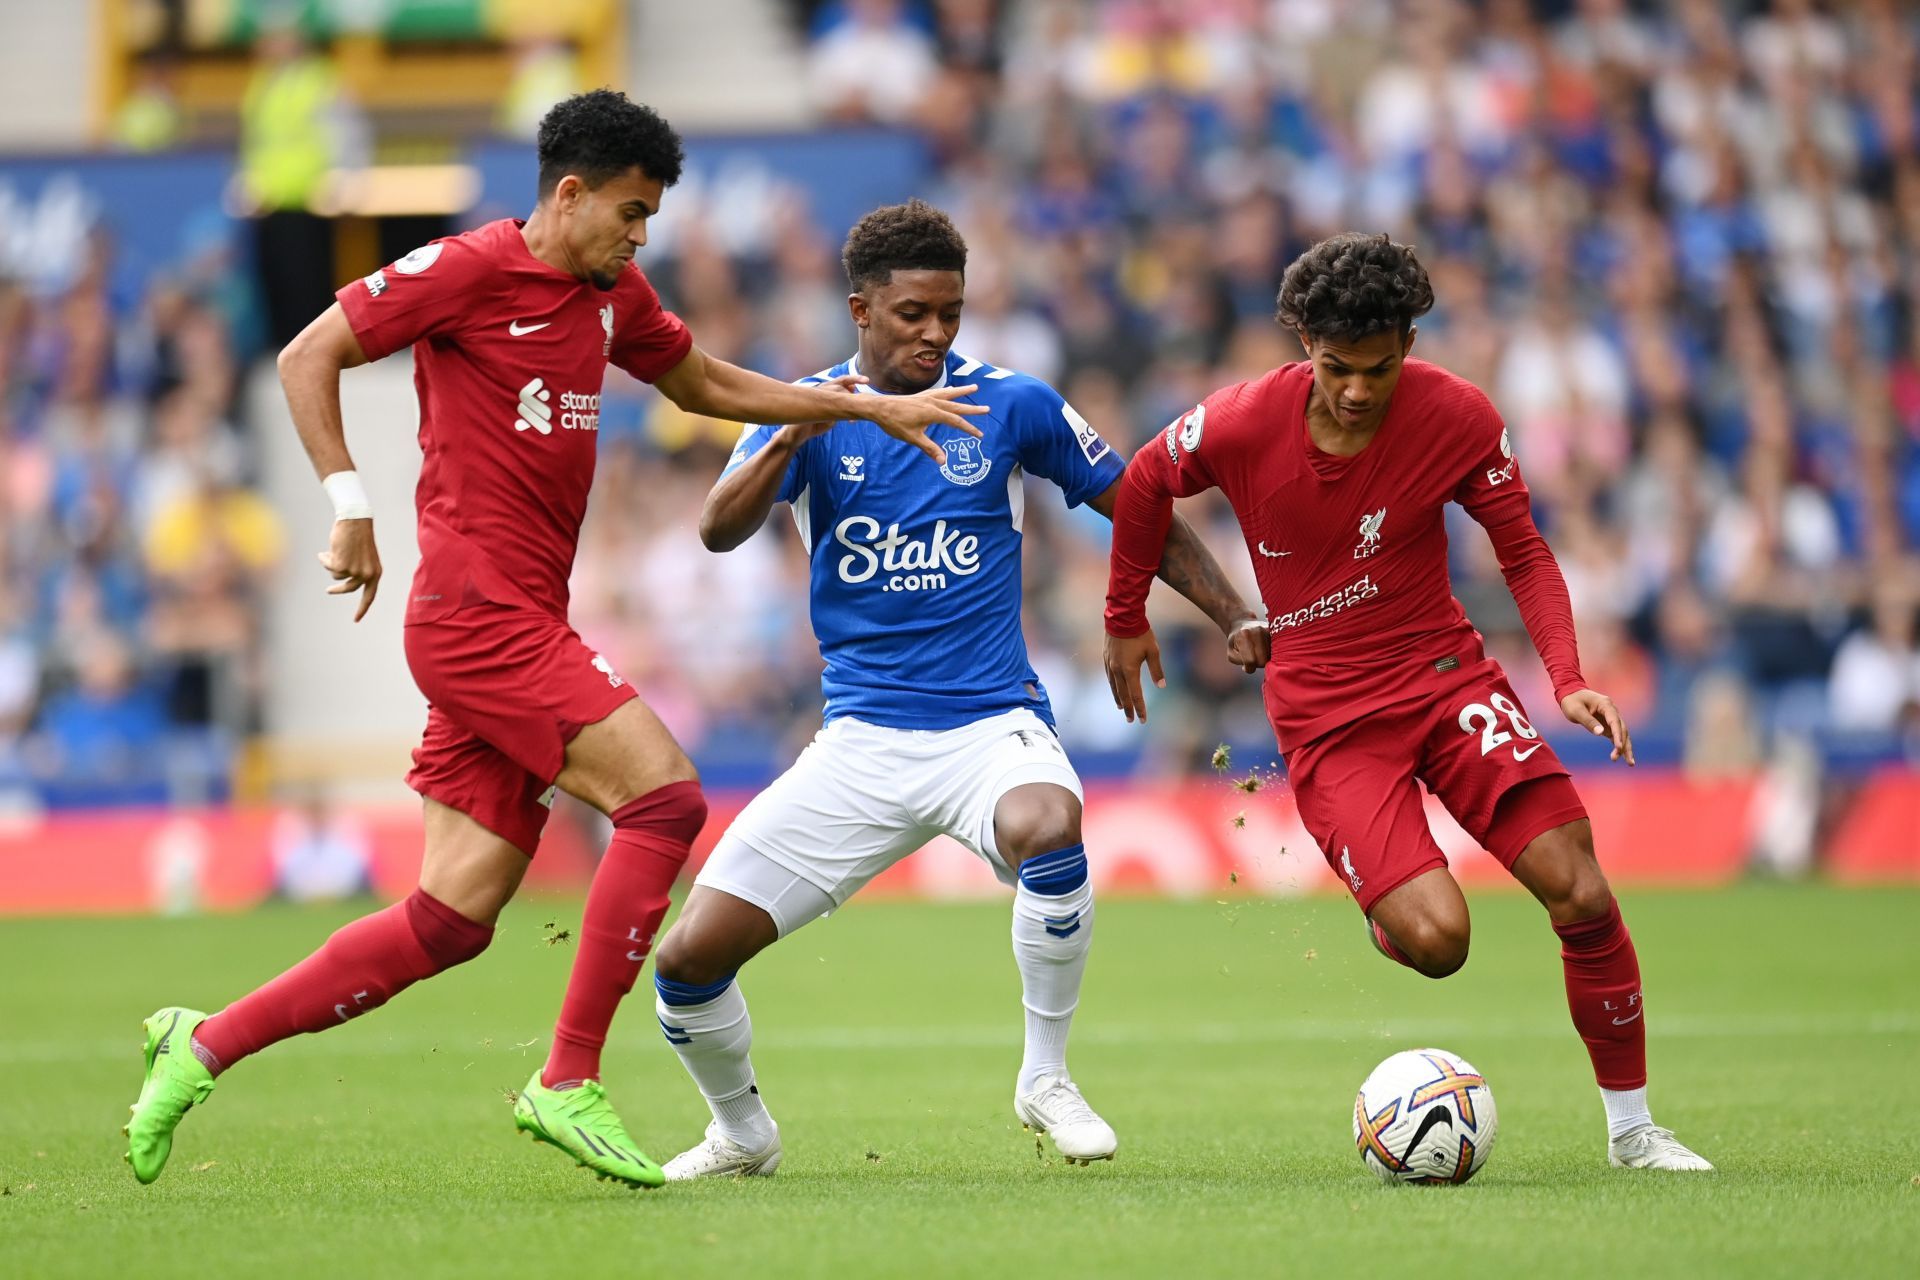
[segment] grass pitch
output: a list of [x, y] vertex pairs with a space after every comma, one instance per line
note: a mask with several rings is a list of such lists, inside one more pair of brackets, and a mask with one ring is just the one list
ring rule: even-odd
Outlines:
[[[1077, 1079], [1122, 1136], [1117, 1162], [1077, 1169], [1039, 1151], [1010, 1114], [1020, 1017], [1005, 905], [858, 904], [782, 943], [747, 971], [762, 1088], [782, 1127], [788, 1157], [777, 1178], [632, 1192], [611, 1188], [513, 1133], [506, 1097], [541, 1061], [572, 950], [546, 937], [577, 924], [578, 904], [534, 901], [512, 906], [488, 955], [345, 1028], [286, 1044], [235, 1069], [185, 1123], [163, 1180], [141, 1189], [121, 1160], [119, 1127], [138, 1086], [139, 1018], [163, 1002], [216, 1007], [307, 951], [354, 910], [271, 910], [231, 919], [0, 922], [0, 1272], [12, 1277], [471, 1276], [1257, 1275], [1913, 1276], [1920, 1259], [1920, 996], [1920, 892], [1755, 886], [1718, 894], [1624, 894], [1647, 980], [1655, 1115], [1720, 1165], [1716, 1175], [1645, 1175], [1605, 1167], [1601, 1110], [1563, 1004], [1555, 938], [1527, 899], [1479, 895], [1473, 958], [1458, 977], [1431, 984], [1376, 957], [1346, 901], [1104, 902], [1072, 1059]], [[1391, 1051], [1430, 1043], [1464, 1054], [1487, 1074], [1500, 1104], [1501, 1136], [1487, 1168], [1466, 1188], [1383, 1187], [1362, 1169], [1349, 1140], [1351, 1097], [1371, 1065]], [[656, 1031], [645, 979], [615, 1029], [608, 1083], [636, 1138], [662, 1161], [699, 1137], [707, 1112]]]

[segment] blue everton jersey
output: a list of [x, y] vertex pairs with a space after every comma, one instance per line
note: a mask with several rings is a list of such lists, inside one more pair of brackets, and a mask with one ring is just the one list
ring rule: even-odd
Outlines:
[[[864, 420], [841, 421], [800, 447], [790, 462], [778, 497], [789, 504], [811, 561], [811, 618], [824, 656], [825, 719], [847, 716], [894, 728], [947, 729], [1015, 708], [1030, 708], [1052, 724], [1051, 707], [1029, 661], [1021, 626], [1023, 477], [1030, 473], [1058, 484], [1070, 507], [1097, 496], [1120, 478], [1125, 464], [1055, 390], [1037, 379], [950, 352], [940, 385], [978, 383], [971, 400], [991, 410], [971, 419], [984, 438], [936, 425], [928, 434], [947, 454], [943, 465]], [[767, 444], [779, 427], [748, 426], [726, 467], [729, 474]], [[801, 381], [810, 385], [859, 369], [850, 361]]]

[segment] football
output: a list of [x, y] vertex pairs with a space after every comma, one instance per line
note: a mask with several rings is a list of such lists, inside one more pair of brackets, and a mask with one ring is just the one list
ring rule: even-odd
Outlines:
[[1444, 1050], [1427, 1048], [1397, 1053], [1381, 1062], [1363, 1082], [1354, 1104], [1353, 1129], [1355, 1145], [1364, 1164], [1385, 1182], [1465, 1183], [1484, 1165], [1498, 1135], [1497, 1113], [1493, 1095], [1483, 1076], [1469, 1062]]

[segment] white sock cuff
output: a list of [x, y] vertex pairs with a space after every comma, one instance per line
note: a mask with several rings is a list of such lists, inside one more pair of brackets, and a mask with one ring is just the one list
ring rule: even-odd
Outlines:
[[1609, 1139], [1616, 1139], [1633, 1130], [1651, 1123], [1651, 1116], [1647, 1101], [1647, 1088], [1643, 1086], [1632, 1090], [1612, 1090], [1602, 1087], [1600, 1091], [1608, 1122]]
[[1091, 913], [1094, 903], [1093, 887], [1089, 881], [1059, 896], [1040, 895], [1023, 884], [1016, 886], [1014, 905], [1016, 915], [1039, 921], [1057, 921], [1073, 915], [1085, 916]]
[[662, 997], [656, 995], [656, 1014], [671, 1039], [676, 1034], [702, 1034], [726, 1030], [748, 1016], [748, 1009], [738, 982], [730, 982], [720, 994], [703, 1003], [682, 1005], [670, 1004]]

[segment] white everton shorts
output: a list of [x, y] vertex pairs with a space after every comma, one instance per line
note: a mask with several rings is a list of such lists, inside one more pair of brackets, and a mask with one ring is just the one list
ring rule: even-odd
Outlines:
[[998, 800], [1015, 786], [1051, 782], [1084, 799], [1081, 783], [1053, 730], [1033, 712], [1020, 708], [949, 730], [896, 730], [844, 716], [823, 727], [792, 767], [750, 802], [722, 837], [694, 883], [721, 890], [768, 910], [783, 936], [827, 910], [843, 904], [875, 876], [940, 835], [947, 835], [986, 860], [1001, 880], [1012, 886], [1017, 878], [1000, 854], [992, 826]]

